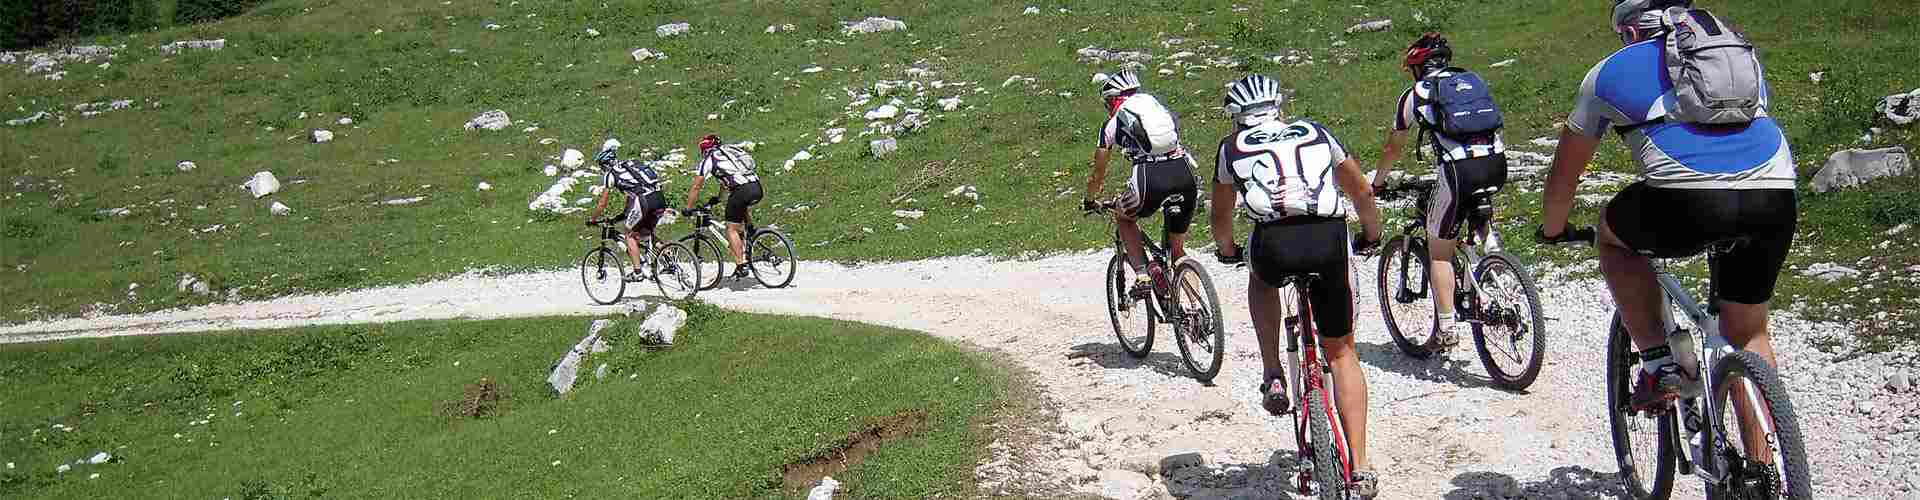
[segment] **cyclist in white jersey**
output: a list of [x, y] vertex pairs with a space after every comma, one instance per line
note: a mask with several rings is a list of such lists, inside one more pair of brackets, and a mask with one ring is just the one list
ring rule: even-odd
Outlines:
[[751, 222], [749, 209], [764, 198], [764, 193], [755, 169], [755, 160], [749, 154], [737, 147], [722, 144], [718, 136], [709, 134], [701, 138], [699, 147], [703, 157], [696, 169], [685, 207], [685, 211], [692, 211], [707, 177], [717, 178], [729, 192], [724, 215], [727, 226], [727, 237], [732, 257], [736, 264], [735, 279], [751, 278], [751, 269], [747, 266], [744, 254], [743, 227]]
[[1157, 211], [1164, 212], [1167, 252], [1174, 263], [1184, 257], [1185, 235], [1190, 227], [1197, 201], [1198, 187], [1192, 171], [1192, 159], [1179, 142], [1176, 117], [1157, 98], [1140, 91], [1141, 84], [1133, 70], [1127, 68], [1101, 80], [1103, 100], [1109, 115], [1099, 135], [1082, 209], [1091, 211], [1096, 207], [1092, 200], [1100, 195], [1113, 149], [1118, 148], [1128, 158], [1133, 170], [1128, 182], [1128, 192], [1121, 196], [1114, 217], [1130, 263], [1137, 273], [1136, 282], [1128, 293], [1135, 298], [1146, 298], [1156, 281], [1164, 280], [1165, 270], [1146, 264], [1137, 220], [1151, 216]]
[[[1277, 283], [1290, 274], [1315, 273], [1320, 277], [1306, 290], [1325, 354], [1337, 382], [1334, 395], [1353, 458], [1355, 490], [1363, 499], [1376, 496], [1378, 477], [1370, 465], [1366, 446], [1367, 385], [1358, 360], [1353, 334], [1354, 308], [1348, 260], [1352, 247], [1371, 248], [1378, 244], [1383, 226], [1370, 187], [1359, 166], [1327, 129], [1308, 120], [1286, 121], [1281, 111], [1282, 97], [1278, 82], [1261, 75], [1251, 75], [1231, 84], [1224, 103], [1234, 117], [1234, 132], [1221, 140], [1217, 155], [1213, 188], [1211, 226], [1221, 262], [1249, 262], [1253, 275], [1248, 284], [1248, 299], [1265, 373], [1260, 386], [1264, 409], [1277, 416], [1290, 408], [1279, 345], [1282, 323]], [[1257, 223], [1246, 246], [1235, 243], [1233, 214], [1238, 203]], [[1341, 198], [1343, 194], [1356, 207], [1363, 228], [1350, 245]]]
[[666, 200], [660, 188], [659, 175], [650, 165], [632, 160], [617, 161], [617, 151], [621, 144], [616, 139], [609, 139], [595, 156], [596, 161], [605, 171], [598, 200], [589, 219], [589, 224], [599, 219], [604, 212], [611, 194], [618, 192], [625, 196], [625, 209], [621, 218], [626, 249], [634, 266], [627, 278], [636, 279], [643, 277], [640, 251], [641, 239], [652, 237], [656, 226], [667, 208]]

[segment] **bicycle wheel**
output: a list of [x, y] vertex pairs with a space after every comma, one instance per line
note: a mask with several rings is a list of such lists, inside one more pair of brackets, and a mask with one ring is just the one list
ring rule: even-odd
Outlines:
[[1478, 353], [1490, 377], [1498, 387], [1516, 391], [1525, 389], [1537, 378], [1543, 366], [1545, 346], [1544, 319], [1536, 286], [1526, 270], [1510, 257], [1495, 252], [1483, 258], [1474, 273], [1479, 304], [1474, 304], [1484, 319], [1475, 329], [1474, 339]]
[[1666, 500], [1670, 494], [1676, 466], [1676, 419], [1671, 412], [1654, 415], [1635, 412], [1629, 409], [1633, 381], [1640, 361], [1617, 311], [1613, 318], [1609, 334], [1606, 377], [1607, 401], [1611, 434], [1621, 480], [1631, 500]]
[[580, 268], [583, 284], [591, 300], [601, 305], [611, 305], [622, 299], [626, 285], [625, 274], [627, 269], [626, 258], [621, 252], [603, 246], [589, 250], [580, 261]]
[[752, 236], [749, 265], [756, 279], [766, 288], [783, 288], [791, 283], [797, 270], [797, 260], [794, 256], [793, 245], [786, 236], [776, 231], [762, 230]]
[[650, 271], [663, 296], [669, 300], [688, 300], [697, 294], [701, 284], [699, 260], [692, 251], [677, 243], [668, 243], [658, 248], [650, 264]]
[[1338, 417], [1329, 409], [1326, 392], [1323, 388], [1310, 387], [1303, 392], [1302, 398], [1306, 400], [1307, 419], [1309, 423], [1313, 460], [1311, 475], [1317, 489], [1317, 498], [1324, 500], [1339, 500], [1347, 498], [1346, 463], [1337, 453], [1332, 428], [1333, 419]]
[[1396, 344], [1406, 355], [1419, 359], [1425, 359], [1433, 355], [1433, 326], [1435, 315], [1428, 288], [1428, 261], [1424, 237], [1394, 236], [1386, 243], [1380, 255], [1377, 276], [1377, 297], [1387, 329]]
[[725, 266], [731, 262], [730, 252], [725, 243], [703, 235], [697, 232], [681, 239], [677, 242], [692, 250], [698, 262], [700, 280], [698, 289], [707, 290], [717, 287], [725, 273]]
[[1175, 303], [1183, 313], [1183, 324], [1176, 328], [1176, 339], [1185, 364], [1200, 382], [1210, 382], [1217, 376], [1223, 365], [1225, 347], [1224, 332], [1216, 290], [1204, 268], [1190, 258], [1184, 258], [1175, 267], [1174, 282], [1179, 288], [1174, 295]]
[[1149, 309], [1151, 300], [1133, 300], [1128, 293], [1132, 278], [1128, 274], [1130, 269], [1122, 254], [1116, 254], [1109, 262], [1105, 282], [1109, 315], [1113, 328], [1122, 350], [1134, 358], [1144, 358], [1149, 354], [1154, 338], [1155, 321]]
[[[1774, 499], [1808, 500], [1814, 497], [1802, 438], [1787, 390], [1774, 368], [1758, 355], [1747, 351], [1735, 351], [1715, 363], [1711, 394], [1714, 399], [1711, 416], [1713, 444], [1709, 448], [1729, 471], [1727, 484], [1707, 484], [1707, 499], [1751, 500]], [[1741, 444], [1741, 425], [1735, 418], [1758, 418], [1764, 437], [1766, 460], [1756, 460]]]

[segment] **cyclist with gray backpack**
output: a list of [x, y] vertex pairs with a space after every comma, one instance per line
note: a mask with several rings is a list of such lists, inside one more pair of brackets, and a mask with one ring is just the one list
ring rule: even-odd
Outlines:
[[1179, 142], [1177, 117], [1155, 96], [1140, 91], [1141, 83], [1133, 69], [1124, 69], [1098, 79], [1108, 117], [1099, 135], [1082, 210], [1094, 213], [1114, 148], [1120, 149], [1133, 166], [1127, 192], [1118, 197], [1114, 219], [1128, 255], [1128, 261], [1138, 274], [1128, 294], [1138, 300], [1149, 296], [1157, 283], [1164, 283], [1166, 271], [1146, 262], [1137, 221], [1159, 211], [1165, 212], [1165, 241], [1171, 263], [1184, 257], [1184, 240], [1191, 224], [1198, 197], [1198, 185], [1192, 171], [1193, 160]]
[[1404, 69], [1415, 81], [1398, 99], [1392, 127], [1371, 184], [1376, 192], [1384, 190], [1393, 165], [1403, 153], [1409, 132], [1417, 126], [1415, 152], [1424, 157], [1423, 147], [1431, 143], [1436, 180], [1427, 210], [1428, 264], [1433, 304], [1436, 315], [1432, 340], [1444, 349], [1457, 345], [1461, 336], [1471, 328], [1467, 318], [1456, 317], [1454, 261], [1460, 228], [1471, 212], [1500, 190], [1507, 180], [1507, 159], [1500, 131], [1504, 124], [1500, 110], [1492, 99], [1489, 85], [1475, 73], [1450, 65], [1452, 53], [1449, 42], [1440, 33], [1427, 33], [1408, 47], [1403, 64]]

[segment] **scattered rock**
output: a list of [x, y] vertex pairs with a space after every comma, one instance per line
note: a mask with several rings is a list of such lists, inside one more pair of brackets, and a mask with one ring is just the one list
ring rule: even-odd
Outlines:
[[483, 181], [477, 184], [477, 191], [489, 191], [493, 188], [491, 184]]
[[99, 452], [87, 460], [87, 463], [96, 465], [105, 463], [111, 459], [111, 455], [105, 452]]
[[324, 143], [332, 141], [335, 135], [330, 131], [322, 129], [312, 131], [311, 136], [312, 143]]
[[1839, 151], [1830, 156], [1826, 164], [1814, 176], [1812, 184], [1815, 191], [1821, 193], [1858, 186], [1879, 178], [1904, 174], [1910, 169], [1911, 159], [1905, 147], [1897, 147], [1869, 150], [1856, 149]]
[[643, 343], [667, 346], [673, 345], [676, 333], [686, 323], [687, 315], [684, 311], [672, 306], [663, 304], [651, 313], [638, 329]]
[[211, 293], [210, 285], [205, 281], [198, 278], [190, 274], [183, 274], [177, 283], [176, 290], [180, 293], [193, 293], [199, 295], [206, 295]]
[[779, 24], [777, 25], [770, 25], [765, 29], [765, 33], [793, 32], [796, 28], [794, 24]]
[[599, 334], [591, 324], [589, 333], [573, 346], [553, 367], [547, 380], [551, 389], [558, 395], [564, 395], [572, 391], [578, 375], [580, 365], [592, 346], [599, 338]]
[[551, 165], [545, 165], [543, 169], [543, 173], [545, 176], [552, 177], [558, 175], [558, 167]]
[[803, 161], [808, 160], [813, 158], [813, 156], [810, 152], [805, 150], [802, 150], [797, 152], [792, 156], [792, 160], [797, 161]]
[[562, 152], [560, 166], [567, 168], [577, 168], [584, 164], [584, 154], [578, 150], [569, 148]]
[[920, 210], [896, 210], [891, 213], [896, 217], [908, 219], [920, 219], [925, 216], [925, 212]]
[[1907, 392], [1911, 386], [1910, 378], [1907, 372], [1903, 370], [1897, 370], [1888, 377], [1886, 387], [1893, 392], [1900, 393]]
[[249, 181], [242, 185], [251, 192], [254, 198], [261, 198], [276, 192], [281, 188], [281, 184], [271, 172], [266, 171], [257, 172]]
[[936, 100], [936, 104], [944, 111], [955, 111], [963, 102], [961, 98], [957, 97], [949, 97]]
[[1833, 282], [1843, 279], [1853, 279], [1862, 275], [1862, 271], [1831, 263], [1816, 263], [1809, 266], [1800, 273], [1804, 276], [1819, 279], [1829, 282]]
[[588, 37], [597, 37], [601, 35], [601, 33], [595, 29], [591, 28], [586, 28], [584, 31]]
[[344, 126], [349, 126], [356, 122], [350, 117], [341, 117], [335, 122], [339, 125]]
[[1876, 111], [1896, 125], [1907, 125], [1920, 118], [1920, 87], [1906, 94], [1894, 94], [1883, 99], [1876, 107]]
[[630, 54], [635, 62], [643, 62], [655, 59], [664, 60], [668, 57], [663, 52], [655, 52], [646, 48], [639, 48], [634, 50]]
[[124, 217], [131, 214], [131, 210], [122, 206], [117, 208], [113, 208], [98, 210], [94, 213], [98, 215], [109, 217]]
[[9, 126], [19, 126], [34, 123], [53, 116], [47, 112], [41, 111], [23, 118], [7, 120], [5, 123]]
[[1099, 494], [1104, 498], [1119, 500], [1140, 500], [1152, 498], [1153, 481], [1145, 475], [1131, 471], [1115, 469], [1100, 470], [1097, 475], [1099, 483]]
[[806, 500], [831, 500], [834, 494], [840, 486], [840, 482], [835, 480], [829, 476], [825, 476], [818, 485], [809, 490]]
[[896, 139], [889, 137], [870, 141], [870, 149], [875, 158], [884, 158], [897, 151], [898, 147]]
[[1032, 15], [1040, 13], [1040, 9], [1036, 6], [1028, 6], [1023, 10], [1023, 15]]
[[71, 466], [67, 464], [62, 464], [56, 467], [56, 472], [61, 474], [71, 471]]
[[1517, 63], [1517, 59], [1507, 59], [1492, 64], [1488, 67], [1495, 68], [1501, 68], [1510, 66]]
[[887, 104], [865, 113], [864, 117], [868, 120], [878, 120], [891, 119], [899, 115], [899, 108], [891, 104]]
[[802, 69], [800, 73], [807, 74], [818, 73], [824, 71], [823, 67], [815, 65]]
[[1810, 81], [1814, 83], [1820, 83], [1825, 79], [1826, 72], [1815, 72], [1809, 74]]
[[182, 161], [176, 164], [177, 170], [183, 172], [191, 171], [197, 168], [197, 164], [191, 161]]
[[494, 131], [502, 130], [511, 125], [511, 121], [507, 113], [502, 110], [496, 109], [484, 112], [467, 122], [464, 127], [466, 130], [482, 129]]
[[269, 207], [271, 215], [282, 216], [290, 214], [292, 210], [289, 206], [285, 205], [278, 201], [273, 201]]
[[505, 27], [501, 25], [496, 23], [486, 23], [483, 27], [488, 30], [492, 31], [499, 30]]
[[685, 22], [661, 25], [656, 28], [656, 35], [661, 38], [676, 36], [688, 33], [690, 30], [690, 24]]
[[1391, 27], [1393, 23], [1391, 19], [1380, 20], [1367, 22], [1354, 25], [1344, 30], [1348, 34], [1352, 34], [1364, 32], [1377, 32], [1386, 30]]
[[382, 203], [385, 205], [395, 206], [408, 205], [422, 201], [427, 197], [423, 196], [418, 196], [414, 197], [402, 198], [384, 200]]
[[843, 33], [850, 35], [856, 34], [906, 30], [908, 26], [902, 21], [881, 17], [869, 17], [861, 21], [853, 23], [843, 23]]
[[602, 363], [595, 368], [594, 375], [597, 381], [605, 379], [609, 369], [609, 365], [605, 363]]
[[186, 49], [223, 50], [226, 44], [226, 39], [216, 39], [214, 40], [199, 40], [177, 41], [160, 46], [158, 50], [167, 55], [174, 55], [179, 53]]

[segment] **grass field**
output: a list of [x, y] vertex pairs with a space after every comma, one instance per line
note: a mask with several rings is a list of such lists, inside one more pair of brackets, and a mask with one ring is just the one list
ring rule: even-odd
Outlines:
[[[1586, 69], [1618, 46], [1600, 1], [1243, 2], [1214, 1], [1046, 2], [1031, 16], [1022, 3], [830, 1], [700, 3], [670, 0], [584, 2], [279, 0], [225, 21], [89, 41], [128, 45], [107, 68], [71, 63], [60, 82], [0, 65], [6, 114], [65, 110], [67, 120], [0, 129], [0, 172], [5, 178], [0, 322], [98, 312], [133, 312], [198, 303], [409, 282], [477, 268], [508, 270], [562, 266], [582, 245], [581, 215], [556, 216], [528, 211], [527, 202], [554, 181], [539, 172], [564, 146], [585, 150], [611, 132], [633, 146], [686, 147], [703, 132], [756, 142], [769, 193], [760, 218], [790, 229], [805, 259], [894, 260], [980, 252], [1014, 257], [1104, 245], [1103, 228], [1075, 212], [1094, 129], [1103, 117], [1088, 76], [1114, 66], [1075, 61], [1080, 47], [1149, 51], [1147, 86], [1183, 114], [1186, 142], [1205, 151], [1227, 128], [1216, 108], [1222, 83], [1250, 71], [1277, 76], [1295, 95], [1291, 112], [1324, 122], [1368, 165], [1378, 154], [1394, 97], [1407, 85], [1395, 64], [1401, 47], [1423, 30], [1446, 30], [1462, 65], [1484, 70], [1509, 116], [1509, 143], [1553, 135]], [[1912, 128], [1888, 130], [1863, 143], [1877, 98], [1913, 88], [1910, 55], [1920, 50], [1915, 19], [1895, 0], [1785, 1], [1766, 4], [1702, 1], [1746, 28], [1763, 49], [1780, 116], [1807, 180], [1831, 152], [1860, 145], [1920, 147]], [[1878, 236], [1898, 224], [1920, 220], [1913, 175], [1841, 194], [1804, 194], [1801, 246], [1791, 265], [1836, 262], [1886, 274], [1866, 282], [1821, 283], [1788, 272], [1784, 297], [1815, 316], [1890, 311], [1894, 317], [1867, 325], [1875, 341], [1919, 338], [1910, 316], [1920, 295], [1905, 268], [1920, 262], [1912, 240]], [[848, 101], [880, 80], [901, 80], [915, 65], [931, 70], [922, 107], [937, 116], [926, 130], [902, 138], [898, 155], [871, 158], [860, 115], [886, 98], [847, 110]], [[1502, 200], [1510, 249], [1529, 257], [1568, 260], [1587, 254], [1538, 252], [1527, 241], [1538, 193], [1515, 193]], [[842, 36], [837, 23], [873, 15], [903, 19], [908, 31]], [[297, 184], [257, 201], [235, 186], [260, 169]], [[228, 49], [164, 56], [151, 47], [175, 40], [225, 37]], [[462, 131], [463, 121], [494, 107], [510, 112], [516, 124], [500, 132]], [[136, 107], [83, 119], [74, 104], [130, 98]], [[1625, 152], [1610, 138], [1596, 169], [1627, 173]], [[184, 272], [211, 281], [214, 295], [178, 293], [173, 285]], [[1383, 17], [1396, 21], [1388, 32], [1344, 34], [1346, 26]], [[982, 209], [941, 195], [960, 184], [977, 186]], [[909, 191], [929, 162], [943, 162], [951, 172]], [[653, 26], [690, 21], [693, 33], [662, 40]], [[1157, 74], [1179, 50], [1196, 52], [1171, 77]], [[636, 63], [627, 54], [638, 47], [667, 53], [667, 60]], [[782, 161], [809, 146], [815, 158], [782, 172]], [[821, 146], [826, 128], [847, 128], [847, 142]], [[311, 144], [307, 132], [324, 127], [338, 134], [332, 143]], [[964, 98], [961, 109], [940, 114], [933, 99]], [[923, 220], [896, 219], [896, 209], [926, 210]], [[291, 216], [269, 215], [273, 200], [293, 207]], [[793, 32], [763, 33], [769, 24], [794, 24]], [[397, 207], [381, 201], [418, 196], [425, 200]], [[676, 180], [669, 195], [678, 204], [686, 181]], [[191, 173], [173, 168], [181, 159], [198, 162]], [[1213, 56], [1232, 59], [1232, 67], [1200, 62]], [[98, 212], [128, 207], [123, 217]]]
[[[13, 498], [740, 498], [794, 495], [782, 485], [781, 466], [822, 452], [875, 419], [916, 411], [925, 418], [917, 433], [886, 443], [853, 469], [832, 476], [846, 483], [843, 491], [863, 498], [919, 498], [970, 494], [973, 469], [987, 438], [983, 425], [1005, 389], [1005, 374], [982, 357], [921, 334], [834, 321], [726, 313], [698, 305], [676, 348], [664, 351], [639, 350], [628, 336], [615, 337], [616, 350], [590, 360], [574, 395], [555, 399], [544, 384], [548, 366], [584, 334], [585, 320], [549, 318], [477, 322], [430, 322], [78, 341], [0, 347], [0, 443], [0, 497]], [[456, 417], [466, 390], [487, 376], [505, 388], [507, 397], [493, 417]], [[105, 464], [73, 464], [104, 450], [114, 457]], [[589, 373], [601, 361], [611, 374], [597, 381]]]

